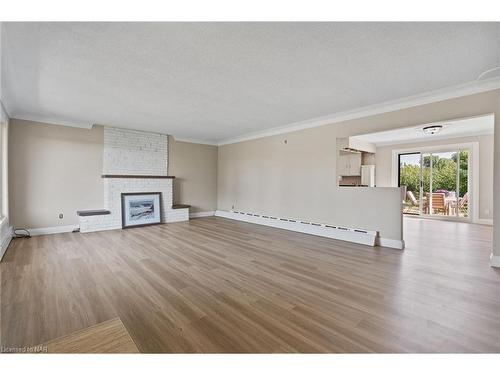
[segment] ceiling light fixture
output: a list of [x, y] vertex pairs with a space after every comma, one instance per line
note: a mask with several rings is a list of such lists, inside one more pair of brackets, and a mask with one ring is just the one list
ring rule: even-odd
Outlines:
[[441, 125], [430, 125], [432, 126], [427, 126], [422, 129], [424, 133], [428, 134], [433, 135], [439, 132], [443, 129], [443, 126]]

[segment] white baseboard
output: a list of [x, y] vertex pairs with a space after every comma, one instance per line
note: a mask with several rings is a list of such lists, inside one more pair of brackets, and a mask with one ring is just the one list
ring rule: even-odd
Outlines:
[[104, 231], [116, 230], [120, 230], [123, 228], [120, 226], [112, 226], [110, 227], [104, 227], [96, 229], [84, 231], [81, 230], [81, 226], [80, 229], [80, 233], [84, 233], [82, 234], [88, 233], [92, 233]]
[[326, 224], [305, 222], [300, 220], [296, 220], [263, 215], [230, 211], [217, 210], [215, 213], [216, 216], [268, 226], [283, 229], [330, 238], [372, 246], [376, 245], [377, 240], [383, 244], [382, 246], [400, 249], [404, 249], [404, 242], [399, 240], [387, 239], [382, 239], [378, 238], [378, 232], [374, 231], [368, 231], [350, 228], [331, 226]]
[[8, 232], [7, 230], [7, 235], [2, 239], [0, 249], [0, 262], [3, 257], [12, 239], [13, 228], [11, 227], [10, 226]]
[[477, 219], [473, 222], [476, 224], [486, 225], [493, 226], [493, 220], [491, 219]]
[[28, 229], [28, 230], [32, 236], [43, 235], [51, 234], [66, 233], [71, 232], [79, 227], [76, 223], [75, 225], [62, 226], [39, 228]]
[[377, 245], [383, 247], [387, 247], [402, 250], [405, 248], [405, 244], [404, 240], [399, 240], [377, 237], [376, 242]]
[[205, 212], [198, 212], [190, 213], [189, 217], [192, 218], [206, 217], [213, 216], [215, 215], [215, 211], [207, 211]]
[[495, 267], [500, 268], [500, 256], [496, 256], [492, 254], [490, 256], [490, 265], [491, 267]]

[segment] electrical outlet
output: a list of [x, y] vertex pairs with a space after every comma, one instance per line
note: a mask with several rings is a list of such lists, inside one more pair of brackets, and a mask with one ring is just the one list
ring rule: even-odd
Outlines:
[[59, 215], [59, 219], [63, 219], [64, 216], [63, 213], [60, 213]]

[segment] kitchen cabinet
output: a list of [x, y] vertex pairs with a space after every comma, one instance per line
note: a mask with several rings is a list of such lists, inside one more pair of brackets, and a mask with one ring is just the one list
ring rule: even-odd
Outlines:
[[338, 169], [337, 174], [340, 176], [361, 176], [361, 157], [362, 157], [361, 153], [347, 152], [340, 152], [338, 161], [337, 166]]

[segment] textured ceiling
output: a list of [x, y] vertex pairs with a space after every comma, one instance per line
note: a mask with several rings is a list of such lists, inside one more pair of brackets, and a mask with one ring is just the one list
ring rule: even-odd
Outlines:
[[4, 23], [2, 34], [2, 88], [4, 104], [11, 117], [29, 118], [73, 124], [100, 124], [162, 132], [182, 137], [216, 141], [367, 106], [473, 81], [484, 71], [500, 64], [499, 49], [499, 23]]

